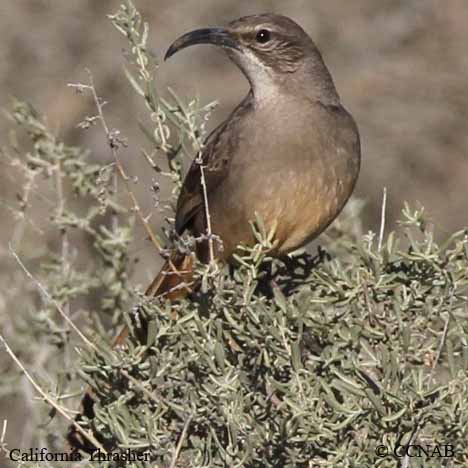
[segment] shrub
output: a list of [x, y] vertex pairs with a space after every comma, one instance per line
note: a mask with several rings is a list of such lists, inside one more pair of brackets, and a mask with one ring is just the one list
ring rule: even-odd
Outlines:
[[[80, 335], [78, 374], [93, 390], [95, 418], [83, 421], [83, 429], [113, 457], [123, 457], [127, 449], [151, 461], [101, 461], [100, 466], [269, 467], [365, 467], [466, 465], [468, 454], [467, 380], [468, 358], [467, 336], [468, 230], [457, 232], [441, 243], [437, 242], [422, 209], [404, 208], [398, 231], [386, 236], [360, 233], [356, 200], [321, 240], [327, 244], [315, 257], [304, 251], [279, 260], [267, 256], [272, 236], [258, 219], [253, 228], [258, 241], [256, 247], [240, 250], [233, 267], [196, 266], [200, 288], [189, 298], [170, 304], [161, 299], [148, 299], [128, 285], [131, 264], [128, 250], [135, 220], [142, 224], [155, 247], [164, 255], [169, 248], [189, 249], [195, 239], [173, 239], [170, 211], [166, 210], [163, 236], [155, 236], [141, 211], [118, 152], [125, 140], [107, 125], [101, 101], [90, 76], [89, 83], [72, 85], [79, 91], [93, 95], [98, 113], [82, 121], [82, 128], [102, 124], [115, 163], [106, 167], [91, 162], [85, 151], [57, 140], [31, 105], [16, 101], [10, 116], [30, 141], [26, 151], [16, 144], [4, 152], [11, 170], [18, 171], [25, 181], [13, 212], [22, 230], [31, 220], [30, 207], [38, 187], [53, 193], [55, 206], [50, 219], [58, 248], [41, 252], [38, 270], [31, 274], [15, 251], [23, 238], [16, 236], [9, 250], [41, 293], [40, 299], [16, 289], [9, 300], [20, 300], [17, 315], [1, 316], [5, 349], [18, 365], [34, 369], [39, 376], [28, 374], [30, 383], [51, 406], [51, 416], [61, 413], [72, 420], [74, 414], [63, 405], [63, 399], [75, 396], [66, 406], [76, 408], [78, 380], [71, 368], [71, 331]], [[130, 43], [130, 67], [126, 72], [133, 89], [142, 97], [151, 117], [140, 125], [152, 148], [142, 153], [156, 173], [174, 182], [170, 200], [160, 202], [167, 208], [177, 196], [186, 158], [202, 149], [205, 116], [213, 105], [202, 106], [195, 100], [186, 103], [171, 91], [165, 100], [158, 91], [153, 58], [147, 49], [148, 28], [129, 1], [110, 19]], [[115, 324], [125, 322], [131, 330], [125, 347], [112, 348], [106, 339], [96, 336], [90, 341], [89, 321], [102, 337], [108, 336], [99, 316], [90, 314], [78, 329], [73, 309], [97, 307]], [[35, 442], [55, 452], [64, 452], [64, 422], [57, 418], [40, 430]], [[13, 393], [20, 383], [10, 368], [1, 386], [3, 394]], [[126, 208], [115, 190], [117, 177], [121, 177], [132, 208]], [[78, 244], [83, 241], [91, 254], [84, 265], [78, 263]], [[418, 458], [403, 450], [408, 443], [425, 448]], [[153, 160], [157, 151], [167, 156], [167, 168], [161, 168]], [[45, 354], [39, 363], [35, 358], [40, 348]], [[141, 323], [148, 329], [142, 342]], [[24, 350], [19, 361], [15, 350]]]

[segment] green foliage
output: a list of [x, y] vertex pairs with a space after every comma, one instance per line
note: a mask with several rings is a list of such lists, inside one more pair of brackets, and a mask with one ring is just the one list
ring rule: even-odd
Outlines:
[[[27, 182], [23, 194], [18, 194], [19, 206], [23, 213], [34, 209], [34, 200], [29, 191], [33, 185], [32, 181], [39, 179], [46, 180], [56, 199], [56, 206], [48, 219], [60, 235], [62, 246], [60, 254], [52, 254], [49, 260], [42, 265], [47, 274], [53, 298], [62, 304], [74, 298], [103, 287], [110, 293], [103, 300], [101, 307], [113, 313], [120, 312], [128, 294], [120, 290], [126, 288], [127, 250], [131, 235], [132, 218], [126, 214], [125, 224], [115, 229], [111, 228], [118, 220], [118, 216], [128, 211], [117, 202], [113, 190], [109, 167], [91, 163], [88, 152], [80, 148], [67, 145], [57, 139], [47, 128], [42, 118], [32, 106], [25, 102], [14, 101], [10, 117], [27, 136], [27, 148], [14, 147], [16, 157], [11, 159], [11, 164], [21, 168], [23, 177]], [[92, 251], [99, 274], [81, 272], [73, 267], [73, 254], [68, 251], [67, 233], [78, 231], [92, 238]], [[66, 200], [73, 197], [88, 201], [84, 210], [73, 208], [71, 200]], [[71, 191], [71, 197], [64, 191]]]
[[[398, 247], [397, 234], [391, 233], [379, 253], [369, 235], [358, 242], [341, 240], [339, 249], [345, 256], [336, 256], [332, 244], [326, 254], [314, 259], [305, 254], [286, 261], [269, 259], [263, 244], [242, 253], [233, 275], [224, 269], [196, 297], [171, 306], [158, 301], [143, 301], [140, 311], [152, 325], [147, 344], [139, 345], [135, 337], [127, 350], [112, 351], [112, 357], [88, 355], [87, 380], [98, 388], [98, 416], [93, 423], [112, 451], [124, 446], [150, 453], [157, 466], [169, 466], [176, 447], [186, 426], [178, 466], [244, 466], [248, 467], [343, 466], [394, 466], [403, 460], [391, 455], [397, 444], [454, 444], [457, 455], [452, 461], [457, 466], [466, 464], [468, 419], [465, 409], [468, 396], [467, 308], [468, 232], [456, 233], [441, 247], [419, 221], [421, 213], [405, 208], [403, 237], [408, 240], [406, 248]], [[412, 466], [441, 466], [442, 458], [412, 459]], [[381, 459], [375, 454], [378, 446], [384, 444], [390, 456]], [[277, 279], [272, 285], [266, 279], [272, 275]], [[133, 379], [123, 377], [122, 370]]]
[[[57, 406], [62, 406], [62, 401], [70, 398], [70, 380], [76, 380], [76, 371], [71, 365], [72, 350], [76, 343], [70, 321], [63, 321], [68, 316], [85, 330], [93, 322], [92, 329], [104, 330], [100, 319], [120, 321], [121, 312], [129, 308], [130, 292], [128, 281], [131, 264], [129, 260], [128, 249], [133, 229], [133, 215], [118, 202], [114, 187], [114, 178], [112, 167], [95, 164], [91, 161], [88, 152], [78, 147], [70, 146], [59, 140], [47, 127], [42, 117], [27, 103], [15, 99], [9, 116], [15, 126], [10, 147], [1, 148], [3, 168], [16, 182], [16, 200], [8, 202], [9, 214], [7, 220], [14, 230], [7, 255], [2, 251], [2, 260], [9, 268], [9, 274], [2, 276], [2, 297], [0, 314], [1, 336], [20, 356], [24, 366], [30, 369], [36, 382]], [[63, 441], [57, 437], [65, 433], [67, 421], [59, 419], [52, 428], [45, 425], [57, 413], [46, 406], [30, 402], [32, 388], [26, 379], [19, 379], [17, 369], [9, 366], [11, 359], [1, 361], [0, 396], [6, 397], [26, 398], [30, 407], [28, 417], [35, 434], [26, 437], [25, 443], [38, 447], [47, 447], [54, 452], [63, 451]], [[86, 310], [87, 321], [80, 320]], [[92, 313], [98, 308], [103, 314]]]

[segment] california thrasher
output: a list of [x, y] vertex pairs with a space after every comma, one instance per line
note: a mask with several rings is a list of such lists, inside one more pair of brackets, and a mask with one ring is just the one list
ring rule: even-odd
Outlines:
[[[258, 215], [268, 228], [276, 225], [274, 254], [282, 255], [301, 247], [321, 233], [341, 211], [354, 188], [360, 168], [360, 141], [357, 127], [352, 117], [342, 105], [331, 76], [314, 42], [298, 24], [284, 16], [266, 14], [244, 17], [232, 22], [225, 28], [200, 29], [181, 36], [168, 49], [166, 59], [182, 49], [195, 44], [211, 44], [222, 47], [248, 80], [252, 89], [225, 121], [214, 130], [207, 139], [202, 156], [212, 233], [222, 238], [222, 250], [215, 241], [215, 257], [222, 261], [228, 261], [239, 244], [251, 245], [255, 242], [250, 223]], [[197, 238], [207, 233], [207, 220], [201, 180], [200, 164], [194, 162], [185, 179], [178, 201], [175, 227], [178, 235], [187, 230]], [[171, 299], [181, 294], [180, 283], [190, 278], [191, 258], [174, 253], [147, 291], [148, 295], [166, 295]], [[197, 257], [206, 263], [209, 259], [208, 240], [197, 246]], [[122, 343], [126, 333], [119, 336], [116, 343]], [[170, 268], [186, 272], [177, 275]]]
[[[222, 47], [247, 78], [252, 89], [226, 120], [208, 136], [202, 156], [212, 232], [222, 240], [222, 251], [215, 241], [215, 257], [227, 261], [239, 244], [252, 245], [255, 241], [249, 222], [259, 216], [268, 228], [276, 224], [276, 245], [272, 254], [285, 254], [306, 244], [326, 228], [340, 212], [353, 190], [360, 169], [360, 147], [359, 134], [354, 120], [342, 105], [330, 74], [316, 45], [303, 29], [288, 17], [269, 14], [239, 18], [226, 28], [200, 29], [183, 35], [172, 44], [166, 54], [166, 59], [182, 49], [195, 44], [212, 44]], [[178, 201], [175, 226], [178, 234], [186, 230], [199, 237], [207, 232], [207, 221], [201, 181], [200, 164], [194, 161], [185, 179]], [[167, 266], [163, 270], [167, 275], [159, 275], [147, 293], [154, 296], [168, 291], [169, 284], [173, 289], [183, 278], [172, 278]], [[208, 262], [208, 240], [197, 246], [198, 259]], [[174, 255], [173, 264], [186, 272], [189, 260]]]

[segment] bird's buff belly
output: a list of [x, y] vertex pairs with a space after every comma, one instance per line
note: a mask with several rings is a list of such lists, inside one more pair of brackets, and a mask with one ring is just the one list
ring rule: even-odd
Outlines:
[[[262, 180], [260, 173], [255, 184], [240, 184], [232, 188], [233, 193], [229, 197], [226, 191], [220, 196], [212, 200], [212, 231], [223, 240], [223, 251], [218, 254], [227, 260], [239, 244], [253, 245], [255, 240], [250, 223], [258, 217], [262, 220], [267, 231], [274, 229], [274, 253], [284, 254], [301, 247], [318, 235], [330, 224], [340, 211], [348, 197], [343, 190], [343, 183], [337, 177], [318, 177], [315, 170], [314, 175], [305, 173], [300, 174], [283, 171], [282, 176]], [[242, 185], [250, 189], [242, 191]], [[237, 200], [236, 205], [231, 202]]]

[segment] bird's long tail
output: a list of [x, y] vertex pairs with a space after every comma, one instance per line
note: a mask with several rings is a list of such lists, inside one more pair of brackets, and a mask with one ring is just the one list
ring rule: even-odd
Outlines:
[[[174, 251], [169, 258], [164, 264], [160, 271], [145, 291], [145, 295], [149, 297], [161, 297], [171, 302], [186, 297], [191, 291], [191, 285], [193, 281], [193, 273], [194, 261], [191, 255], [182, 254]], [[126, 326], [114, 340], [113, 346], [115, 347], [124, 344], [128, 336], [129, 331]], [[145, 324], [142, 324], [142, 333], [140, 333], [142, 342], [145, 343]]]
[[[194, 260], [192, 256], [179, 253], [173, 252], [170, 257], [165, 263], [158, 274], [147, 289], [145, 293], [148, 297], [163, 297], [172, 302], [173, 301], [187, 296], [191, 291], [191, 287], [193, 280], [193, 274]], [[93, 452], [96, 448], [90, 441], [86, 440], [73, 424], [68, 431], [67, 438], [71, 451], [79, 449], [89, 453]], [[95, 417], [94, 406], [95, 400], [92, 390], [88, 388], [85, 393], [81, 401], [81, 407], [80, 412], [75, 419], [75, 422], [79, 424], [85, 416], [89, 420]], [[129, 334], [128, 327], [125, 327], [117, 336], [113, 343], [113, 347], [124, 345]], [[143, 319], [140, 316], [140, 329], [138, 335], [141, 342], [146, 344], [146, 338], [147, 328], [145, 323], [141, 323]]]
[[193, 277], [193, 256], [176, 252], [174, 252], [166, 262], [156, 277], [147, 289], [145, 294], [150, 297], [156, 297], [165, 296], [170, 302], [186, 296], [191, 290], [191, 284]]

